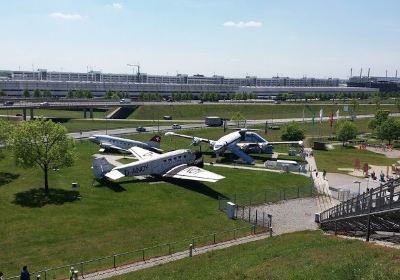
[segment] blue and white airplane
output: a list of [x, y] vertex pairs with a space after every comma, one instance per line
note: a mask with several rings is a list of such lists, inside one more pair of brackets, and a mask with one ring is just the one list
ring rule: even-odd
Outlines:
[[[191, 139], [194, 146], [202, 142], [204, 143], [208, 143], [214, 152], [217, 156], [221, 155], [227, 150], [228, 150], [243, 160], [247, 164], [254, 164], [254, 159], [246, 153], [244, 151], [253, 146], [258, 146], [262, 150], [275, 144], [294, 144], [303, 145], [303, 141], [282, 141], [270, 142], [265, 139], [258, 134], [250, 131], [246, 129], [241, 129], [243, 130], [235, 131], [223, 136], [217, 140], [213, 140], [199, 137], [180, 134], [172, 132], [165, 133], [166, 136], [176, 136]], [[239, 143], [243, 141], [247, 143]]]

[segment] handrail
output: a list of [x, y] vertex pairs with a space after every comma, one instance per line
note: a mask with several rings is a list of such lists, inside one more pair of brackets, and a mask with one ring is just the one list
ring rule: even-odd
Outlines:
[[320, 221], [321, 223], [363, 215], [366, 215], [390, 209], [395, 209], [400, 208], [400, 187], [400, 177], [389, 181], [379, 187], [370, 190], [369, 192], [361, 194], [324, 211], [320, 215]]

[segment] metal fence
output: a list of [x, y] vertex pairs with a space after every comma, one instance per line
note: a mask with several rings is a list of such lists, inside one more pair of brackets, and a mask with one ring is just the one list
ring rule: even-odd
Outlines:
[[250, 206], [276, 202], [284, 200], [293, 199], [303, 197], [309, 197], [317, 194], [311, 182], [309, 188], [296, 187], [298, 188], [286, 188], [278, 190], [263, 190], [255, 192], [243, 193], [238, 193], [230, 195], [220, 196], [218, 197], [219, 205], [219, 210], [225, 210], [226, 204], [229, 200], [239, 206]]
[[[266, 227], [257, 226], [257, 223], [249, 226], [240, 227], [229, 230], [194, 237], [174, 242], [160, 244], [153, 246], [106, 256], [88, 260], [84, 260], [55, 267], [42, 269], [32, 273], [31, 272], [32, 278], [39, 276], [40, 279], [48, 280], [49, 279], [66, 279], [70, 269], [72, 267], [79, 271], [79, 276], [83, 278], [87, 275], [95, 273], [101, 274], [103, 270], [114, 269], [121, 266], [147, 260], [152, 258], [170, 255], [187, 250], [188, 250], [190, 243], [195, 248], [201, 247], [239, 238], [260, 233], [266, 232]], [[20, 276], [5, 277], [4, 280], [15, 279], [19, 279]]]

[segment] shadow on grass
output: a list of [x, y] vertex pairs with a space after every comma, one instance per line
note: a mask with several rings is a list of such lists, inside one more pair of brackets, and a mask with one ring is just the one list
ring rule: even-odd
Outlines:
[[0, 186], [6, 185], [6, 184], [10, 183], [15, 180], [19, 177], [19, 174], [15, 174], [6, 172], [0, 172]]
[[221, 193], [218, 192], [204, 184], [200, 182], [187, 180], [183, 180], [171, 178], [164, 178], [163, 180], [166, 182], [173, 184], [177, 186], [191, 191], [196, 192], [209, 197], [213, 199], [218, 200], [219, 197], [223, 198], [227, 198], [226, 196]]
[[101, 188], [106, 187], [115, 192], [123, 192], [127, 190], [125, 188], [121, 186], [121, 182], [116, 182], [110, 181], [106, 179], [102, 179], [100, 180], [96, 180], [94, 181], [98, 184], [94, 184], [94, 187], [99, 188]]
[[15, 194], [15, 199], [13, 203], [25, 207], [38, 208], [42, 207], [46, 205], [61, 205], [65, 203], [72, 202], [76, 201], [80, 199], [80, 193], [77, 191], [66, 190], [60, 189], [49, 189], [49, 193], [47, 197], [43, 188], [34, 188], [36, 189], [31, 189], [27, 191]]

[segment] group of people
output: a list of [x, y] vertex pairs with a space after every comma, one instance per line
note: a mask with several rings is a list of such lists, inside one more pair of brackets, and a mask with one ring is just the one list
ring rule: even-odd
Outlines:
[[[386, 182], [384, 173], [382, 172], [384, 171], [381, 171], [379, 177], [380, 175], [379, 180], [379, 181], [383, 183], [384, 182]], [[371, 179], [376, 180], [378, 179], [374, 170], [373, 172], [372, 170], [371, 175]]]

